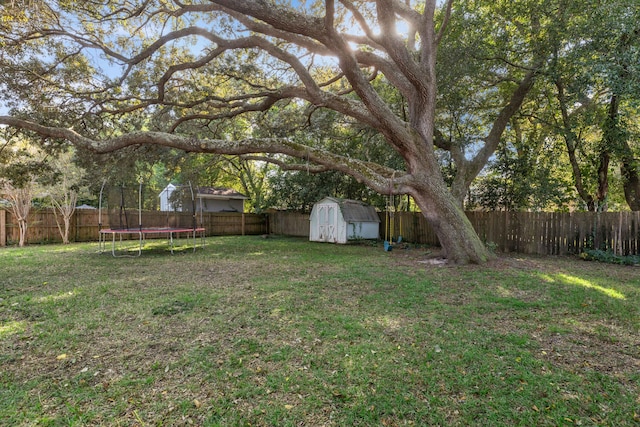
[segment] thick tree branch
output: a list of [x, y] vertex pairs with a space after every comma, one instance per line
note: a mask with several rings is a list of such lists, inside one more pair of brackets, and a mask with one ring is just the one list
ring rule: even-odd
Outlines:
[[502, 108], [493, 122], [490, 132], [484, 141], [484, 145], [470, 161], [466, 159], [461, 151], [457, 153], [453, 150], [451, 152], [454, 157], [458, 169], [452, 185], [451, 191], [461, 204], [470, 185], [484, 167], [497, 148], [501, 140], [502, 135], [506, 127], [513, 116], [519, 109], [533, 86], [538, 71], [534, 70], [526, 74], [518, 86], [512, 93], [508, 103]]
[[276, 158], [267, 156], [251, 155], [242, 155], [241, 158], [243, 160], [258, 161], [266, 162], [278, 166], [279, 169], [286, 171], [305, 171], [309, 173], [319, 173], [328, 171], [333, 170], [325, 166], [321, 165], [306, 163], [295, 163], [287, 162], [281, 159]]
[[323, 149], [304, 145], [288, 139], [278, 138], [255, 138], [232, 141], [217, 139], [200, 139], [162, 132], [143, 131], [133, 132], [111, 138], [99, 140], [86, 137], [71, 129], [45, 126], [11, 116], [0, 116], [0, 125], [7, 125], [34, 132], [42, 137], [67, 140], [77, 146], [98, 153], [110, 153], [130, 146], [145, 145], [156, 145], [174, 148], [189, 152], [236, 155], [261, 153], [282, 154], [308, 161], [321, 166], [348, 174], [376, 191], [383, 193], [388, 192], [389, 180], [394, 176], [394, 186], [408, 186], [412, 179], [410, 175], [378, 164], [340, 155]]
[[376, 0], [378, 19], [381, 25], [381, 34], [377, 40], [379, 44], [385, 47], [387, 53], [394, 63], [418, 93], [428, 92], [430, 89], [427, 85], [428, 80], [425, 80], [426, 75], [422, 66], [418, 64], [405, 47], [404, 41], [399, 37], [396, 28], [396, 10], [401, 4], [395, 0]]

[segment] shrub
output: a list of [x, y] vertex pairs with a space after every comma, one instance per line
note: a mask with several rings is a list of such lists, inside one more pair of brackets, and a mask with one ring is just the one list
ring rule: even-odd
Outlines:
[[588, 249], [580, 254], [580, 257], [585, 260], [592, 261], [596, 261], [609, 263], [623, 265], [640, 265], [640, 256], [636, 255], [626, 255], [628, 256], [617, 255], [609, 250], [592, 249]]

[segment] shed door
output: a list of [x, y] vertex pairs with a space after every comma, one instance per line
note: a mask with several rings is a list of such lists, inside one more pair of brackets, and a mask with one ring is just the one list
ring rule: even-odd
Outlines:
[[333, 204], [321, 204], [317, 206], [318, 212], [318, 237], [319, 241], [332, 242], [336, 242], [337, 238], [336, 234], [338, 217], [337, 213], [337, 205]]

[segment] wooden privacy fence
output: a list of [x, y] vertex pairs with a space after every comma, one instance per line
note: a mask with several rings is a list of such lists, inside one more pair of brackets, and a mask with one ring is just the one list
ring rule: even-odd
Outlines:
[[[512, 252], [528, 254], [553, 255], [578, 254], [584, 250], [593, 248], [611, 250], [618, 254], [640, 254], [640, 212], [615, 212], [595, 213], [591, 212], [559, 213], [504, 212], [467, 212], [467, 216], [482, 240], [502, 252]], [[402, 235], [404, 241], [413, 243], [439, 245], [437, 236], [421, 213], [405, 212], [396, 213], [387, 218], [385, 213], [381, 212], [380, 238], [385, 238], [385, 226], [394, 229], [388, 231], [390, 236]], [[274, 212], [269, 214], [270, 233], [299, 236], [309, 236], [309, 215], [289, 212]]]
[[267, 214], [268, 216], [268, 231], [270, 234], [281, 235], [305, 237], [309, 237], [310, 231], [310, 214], [285, 211], [275, 211]]
[[[640, 212], [616, 212], [596, 213], [588, 212], [566, 213], [494, 212], [468, 212], [467, 215], [481, 239], [500, 251], [530, 254], [551, 255], [577, 254], [588, 248], [608, 249], [623, 255], [640, 254]], [[281, 211], [275, 211], [265, 215], [242, 213], [203, 213], [203, 223], [207, 235], [253, 235], [266, 233], [304, 237], [309, 236], [309, 214]], [[403, 212], [394, 214], [388, 222], [385, 213], [380, 213], [381, 222], [380, 235], [385, 237], [384, 228], [387, 223], [395, 229], [389, 235], [403, 235], [403, 241], [422, 244], [438, 245], [437, 237], [421, 213]], [[27, 243], [61, 242], [53, 212], [47, 209], [32, 211], [29, 218]], [[99, 227], [98, 210], [77, 210], [72, 219], [70, 237], [72, 241], [97, 241]], [[0, 209], [0, 246], [17, 243], [19, 237], [18, 225], [10, 211]], [[168, 220], [165, 212], [143, 212], [144, 220], [163, 225]], [[182, 223], [189, 223], [191, 216], [185, 213], [178, 220]], [[109, 227], [107, 216], [103, 214], [103, 228]]]
[[587, 249], [596, 249], [611, 250], [618, 254], [626, 255], [639, 253], [638, 243], [640, 236], [640, 213], [622, 212], [595, 213], [589, 212], [567, 213], [494, 212], [490, 215], [484, 212], [472, 212], [467, 215], [483, 241], [490, 242], [503, 252], [512, 252], [530, 254], [553, 255], [577, 254]]
[[[242, 235], [263, 234], [267, 232], [265, 216], [256, 214], [242, 213], [215, 212], [217, 213], [202, 213], [202, 223], [208, 235]], [[62, 242], [53, 211], [49, 209], [32, 210], [29, 216], [28, 223], [27, 243], [35, 243]], [[71, 220], [70, 240], [78, 242], [83, 241], [97, 241], [100, 227], [98, 210], [92, 209], [77, 209]], [[0, 246], [17, 243], [19, 239], [19, 227], [11, 212], [0, 208]], [[183, 224], [191, 224], [192, 220], [191, 214], [185, 213], [171, 214], [168, 219], [167, 212], [148, 211], [143, 213], [143, 222], [157, 226], [163, 226], [169, 222], [176, 221]], [[102, 228], [109, 228], [108, 217], [103, 211], [102, 220]], [[201, 220], [198, 216], [198, 225]]]

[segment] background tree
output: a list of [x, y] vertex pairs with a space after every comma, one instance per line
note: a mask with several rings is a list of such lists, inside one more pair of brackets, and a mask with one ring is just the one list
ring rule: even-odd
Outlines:
[[[568, 156], [577, 193], [589, 210], [606, 210], [622, 189], [609, 186], [612, 179], [622, 184], [629, 207], [635, 210], [637, 167], [636, 157], [637, 143], [632, 124], [637, 116], [637, 101], [638, 85], [637, 80], [638, 54], [640, 43], [636, 18], [640, 8], [639, 2], [607, 2], [606, 7], [602, 2], [589, 1], [581, 3], [569, 2], [558, 17], [563, 29], [552, 37], [554, 45], [552, 66], [546, 76], [554, 93], [547, 107], [546, 117], [554, 116], [548, 123], [555, 123], [557, 134], [564, 142]], [[619, 172], [614, 172], [613, 165], [619, 165]]]
[[74, 151], [70, 149], [60, 153], [48, 163], [56, 174], [55, 182], [52, 183], [43, 190], [47, 197], [47, 201], [52, 205], [56, 221], [57, 226], [64, 244], [69, 244], [70, 221], [75, 211], [79, 197], [89, 198], [88, 189], [85, 185], [85, 172], [74, 163]]
[[317, 173], [308, 173], [304, 171], [293, 171], [279, 170], [269, 177], [270, 196], [268, 202], [269, 206], [279, 209], [303, 212], [310, 212], [316, 202], [325, 197], [333, 197], [359, 200], [381, 209], [385, 209], [385, 202], [384, 197], [346, 175], [333, 171], [329, 171]]
[[46, 158], [46, 154], [34, 145], [10, 132], [5, 129], [0, 138], [0, 197], [6, 198], [9, 202], [12, 213], [19, 225], [19, 246], [24, 246], [27, 242], [28, 219], [34, 197], [40, 195], [42, 186], [50, 183], [54, 176]]
[[[392, 168], [400, 168], [403, 162], [400, 156], [388, 146], [375, 130], [352, 120], [334, 111], [313, 107], [304, 108], [294, 104], [290, 104], [283, 108], [268, 111], [260, 117], [259, 133], [263, 137], [286, 137], [306, 146], [318, 147], [335, 152], [357, 153], [360, 158]], [[278, 155], [269, 158], [253, 156], [249, 158], [278, 164], [278, 170], [272, 171], [269, 177], [269, 197], [267, 203], [270, 207], [308, 212], [317, 201], [327, 196], [362, 200], [381, 209], [385, 207], [384, 197], [349, 175], [319, 167], [311, 162], [294, 161]], [[406, 106], [401, 99], [394, 99], [393, 94], [385, 93], [385, 100], [399, 111]], [[380, 92], [388, 91], [388, 86], [381, 86]], [[282, 120], [286, 121], [286, 126], [281, 126]]]
[[566, 174], [567, 164], [562, 149], [554, 139], [550, 139], [548, 130], [532, 117], [521, 117], [512, 119], [512, 125], [487, 168], [474, 184], [471, 190], [468, 206], [472, 208], [478, 207], [489, 210], [524, 211], [567, 210], [572, 195], [570, 188], [571, 183]]
[[25, 184], [21, 187], [16, 187], [7, 180], [0, 180], [1, 187], [0, 188], [2, 196], [8, 199], [13, 216], [17, 220], [19, 228], [19, 246], [21, 247], [26, 245], [27, 241], [28, 219], [32, 204], [33, 196], [33, 187], [31, 183]]

